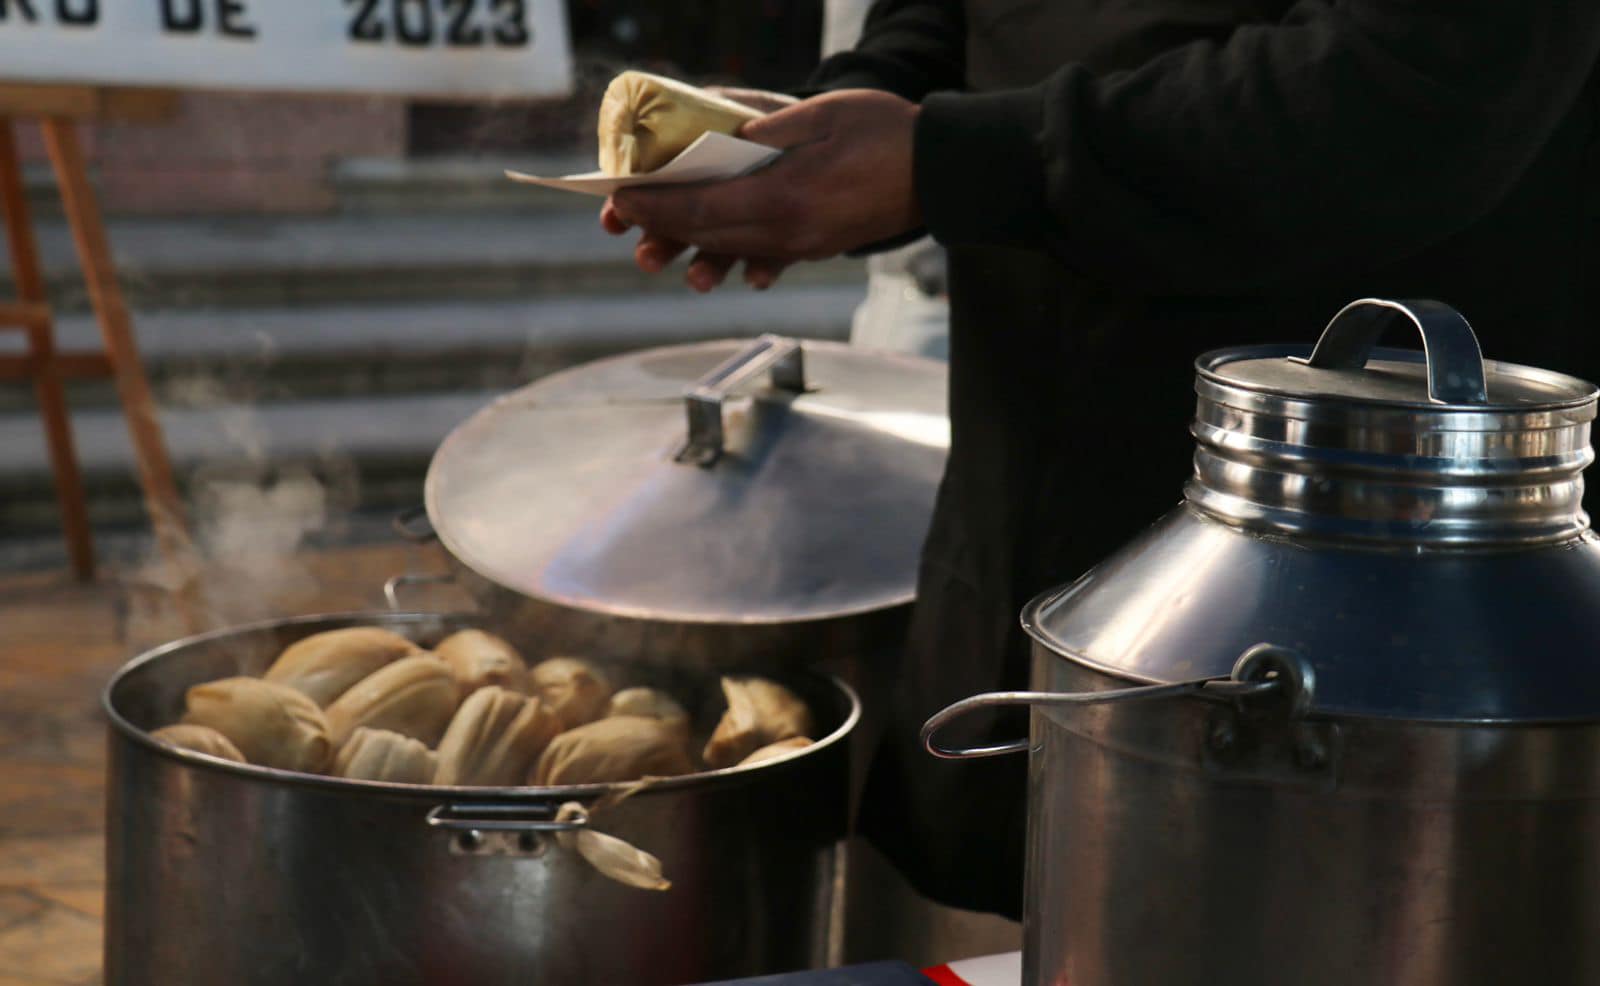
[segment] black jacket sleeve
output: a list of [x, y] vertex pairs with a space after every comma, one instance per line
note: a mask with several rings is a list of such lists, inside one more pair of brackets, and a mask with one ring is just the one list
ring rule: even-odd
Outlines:
[[920, 101], [931, 91], [963, 88], [965, 81], [965, 20], [961, 0], [877, 0], [869, 10], [860, 40], [854, 49], [836, 54], [822, 63], [803, 89], [803, 94], [849, 88], [869, 88], [893, 92], [912, 101]]
[[917, 193], [929, 232], [947, 245], [992, 245], [1044, 250], [1091, 277], [1148, 293], [1210, 293], [1258, 289], [1285, 278], [1405, 256], [1471, 224], [1500, 202], [1580, 95], [1600, 52], [1600, 3], [1529, 0], [1303, 0], [1279, 23], [1242, 26], [1224, 43], [1196, 42], [1168, 52], [1135, 70], [1099, 77], [1071, 63], [1031, 88], [987, 93], [937, 93], [925, 99], [915, 135]]

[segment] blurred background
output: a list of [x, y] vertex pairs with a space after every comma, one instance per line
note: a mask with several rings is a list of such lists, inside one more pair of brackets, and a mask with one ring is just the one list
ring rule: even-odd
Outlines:
[[[573, 93], [562, 99], [494, 102], [182, 90], [155, 121], [85, 124], [85, 148], [176, 471], [201, 542], [231, 527], [229, 511], [249, 510], [257, 527], [274, 528], [271, 550], [385, 535], [393, 511], [417, 502], [428, 458], [447, 431], [495, 394], [560, 367], [623, 349], [768, 331], [843, 339], [864, 285], [859, 262], [842, 261], [796, 269], [771, 293], [757, 294], [736, 283], [706, 299], [688, 292], [678, 276], [646, 277], [630, 266], [631, 241], [603, 236], [596, 223], [598, 200], [509, 183], [504, 168], [559, 175], [594, 168], [594, 112], [607, 81], [623, 67], [641, 67], [688, 79], [782, 89], [798, 83], [817, 63], [822, 27], [821, 0], [694, 0], [668, 5], [641, 0], [574, 0], [568, 6], [575, 66]], [[33, 571], [64, 567], [66, 556], [39, 417], [30, 387], [18, 382], [0, 389], [0, 569]], [[69, 399], [101, 565], [135, 565], [150, 553], [132, 453], [110, 381], [71, 383]], [[94, 348], [99, 340], [48, 163], [33, 127], [18, 122], [27, 185], [62, 349]], [[8, 265], [0, 264], [0, 298], [15, 295]], [[0, 334], [0, 344], [21, 351], [21, 334]]]

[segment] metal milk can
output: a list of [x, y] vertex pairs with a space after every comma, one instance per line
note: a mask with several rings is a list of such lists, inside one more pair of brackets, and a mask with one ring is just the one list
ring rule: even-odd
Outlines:
[[[1213, 351], [1197, 360], [1194, 474], [1179, 508], [1078, 580], [1035, 599], [1021, 617], [1033, 641], [1033, 691], [975, 695], [930, 718], [923, 739], [936, 755], [966, 758], [1027, 750], [1030, 760], [1024, 983], [1078, 986], [1334, 986], [1600, 983], [1600, 545], [1580, 504], [1597, 396], [1593, 385], [1555, 372], [1484, 360], [1466, 319], [1439, 302], [1366, 300], [1339, 311], [1313, 350], [1277, 345]], [[1030, 740], [954, 749], [935, 732], [973, 707], [1031, 705]], [[1420, 331], [1425, 352], [1373, 348], [1391, 323]]]

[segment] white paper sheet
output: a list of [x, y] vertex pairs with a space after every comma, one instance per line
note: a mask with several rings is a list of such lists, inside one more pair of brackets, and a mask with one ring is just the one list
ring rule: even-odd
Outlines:
[[676, 184], [718, 180], [736, 177], [762, 167], [782, 153], [778, 149], [718, 133], [708, 131], [666, 165], [648, 174], [619, 177], [608, 176], [598, 171], [560, 177], [541, 177], [508, 170], [505, 175], [515, 181], [599, 196], [609, 195], [614, 189], [632, 186]]
[[[950, 962], [938, 969], [957, 981], [972, 986], [1020, 986], [1022, 979], [1022, 966], [1021, 951]], [[949, 981], [943, 978], [934, 977], [940, 982]]]

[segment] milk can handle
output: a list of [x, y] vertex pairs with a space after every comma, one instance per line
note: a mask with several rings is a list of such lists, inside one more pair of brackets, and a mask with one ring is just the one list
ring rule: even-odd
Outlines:
[[1485, 374], [1481, 350], [1471, 326], [1461, 314], [1441, 302], [1423, 299], [1397, 301], [1367, 297], [1350, 303], [1338, 312], [1325, 328], [1309, 359], [1291, 358], [1295, 362], [1316, 368], [1356, 370], [1364, 367], [1381, 334], [1398, 318], [1404, 317], [1421, 333], [1426, 363], [1429, 399], [1435, 404], [1487, 404]]
[[729, 393], [752, 377], [770, 369], [772, 387], [799, 393], [806, 391], [802, 349], [799, 341], [765, 333], [719, 365], [698, 381], [686, 395], [687, 441], [676, 457], [677, 461], [708, 467], [719, 459], [724, 449], [723, 403]]
[[1025, 739], [975, 747], [947, 747], [937, 744], [934, 734], [952, 721], [976, 709], [1012, 706], [1080, 706], [1130, 702], [1194, 694], [1223, 699], [1254, 699], [1270, 695], [1284, 697], [1288, 715], [1303, 715], [1309, 708], [1314, 682], [1312, 668], [1299, 654], [1284, 648], [1265, 643], [1252, 646], [1236, 661], [1230, 676], [1089, 692], [1068, 693], [1023, 691], [985, 693], [960, 700], [927, 719], [919, 734], [925, 750], [942, 759], [974, 759], [1026, 751], [1030, 743]]

